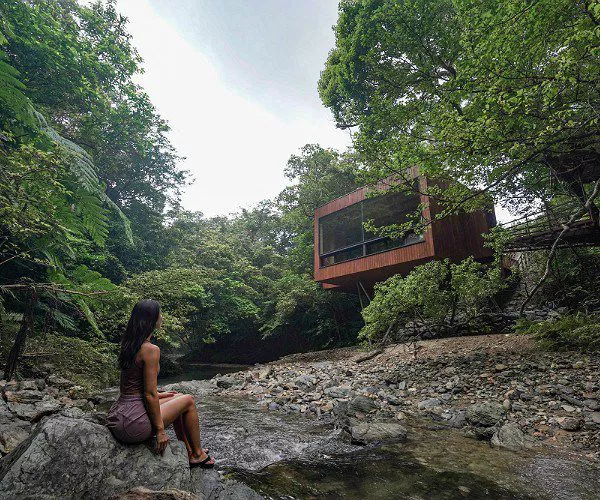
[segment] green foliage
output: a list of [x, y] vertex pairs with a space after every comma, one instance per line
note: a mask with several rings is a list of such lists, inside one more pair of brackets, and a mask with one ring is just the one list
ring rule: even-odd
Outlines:
[[[427, 191], [444, 208], [443, 214], [485, 207], [488, 195], [515, 211], [528, 211], [538, 199], [549, 200], [559, 186], [573, 197], [582, 195], [570, 182], [548, 183], [550, 172], [563, 181], [566, 169], [585, 178], [586, 165], [597, 165], [599, 152], [598, 113], [600, 105], [599, 22], [596, 2], [561, 0], [519, 0], [474, 2], [470, 0], [348, 0], [340, 2], [335, 48], [331, 51], [318, 86], [323, 103], [331, 109], [339, 127], [355, 127], [354, 143], [363, 166], [360, 170], [364, 182], [373, 182], [389, 176], [401, 176], [406, 169], [415, 165], [431, 179], [459, 181], [447, 187], [433, 187]], [[472, 196], [467, 188], [474, 189], [487, 196]]]
[[[0, 49], [0, 130], [6, 130], [11, 121], [15, 121], [26, 127], [35, 128], [35, 121], [32, 115], [32, 108], [31, 103], [25, 93], [26, 87], [20, 80], [20, 74], [7, 60], [7, 56], [5, 52]], [[0, 29], [0, 48], [8, 42]]]
[[565, 350], [572, 349], [584, 351], [600, 351], [600, 316], [597, 314], [590, 314], [576, 313], [578, 314], [564, 316], [556, 320], [549, 320], [542, 322], [535, 323], [525, 320], [520, 321], [516, 328], [517, 333], [533, 335], [537, 342], [544, 347], [557, 350]]
[[292, 183], [278, 195], [276, 202], [281, 214], [280, 224], [288, 239], [289, 258], [290, 266], [298, 273], [311, 273], [313, 266], [313, 222], [315, 209], [337, 197], [348, 193], [359, 187], [354, 179], [352, 158], [314, 144], [307, 144], [301, 150], [300, 155], [291, 155], [284, 173]]
[[[551, 266], [549, 276], [541, 287], [537, 303], [543, 305], [549, 302], [553, 303], [555, 307], [566, 307], [570, 310], [589, 311], [597, 310], [600, 306], [600, 298], [597, 291], [600, 286], [600, 250], [596, 248], [565, 248], [558, 251]], [[524, 279], [533, 282], [537, 281], [545, 270], [547, 258], [547, 251], [537, 251], [530, 254]]]
[[47, 362], [52, 364], [57, 374], [75, 382], [89, 390], [107, 387], [118, 383], [117, 345], [98, 339], [91, 342], [81, 339], [53, 334], [49, 334], [44, 338], [38, 338], [31, 341], [28, 350], [33, 353], [40, 352], [44, 354], [29, 361], [29, 364], [40, 365]]
[[258, 309], [253, 300], [256, 300], [256, 292], [244, 283], [231, 277], [229, 273], [220, 270], [200, 267], [188, 268], [170, 268], [140, 274], [123, 283], [129, 294], [137, 298], [154, 298], [160, 302], [164, 313], [164, 324], [160, 339], [171, 344], [183, 343], [191, 347], [198, 346], [205, 342], [212, 342], [235, 329], [249, 328], [257, 319]]
[[380, 340], [391, 334], [393, 339], [397, 331], [409, 324], [415, 327], [427, 327], [430, 335], [450, 334], [459, 331], [468, 331], [476, 326], [479, 318], [492, 303], [494, 296], [506, 287], [507, 283], [502, 279], [499, 267], [486, 265], [476, 262], [471, 257], [457, 264], [452, 263], [448, 260], [430, 262], [417, 267], [406, 276], [396, 275], [383, 282], [376, 285], [373, 300], [362, 312], [365, 324], [360, 333], [360, 339], [372, 341]]
[[307, 344], [323, 348], [335, 345], [346, 345], [354, 342], [359, 325], [357, 297], [342, 293], [323, 290], [309, 275], [288, 273], [274, 283], [274, 287], [269, 299], [265, 305], [264, 319], [260, 330], [265, 336], [276, 335], [290, 335], [299, 334], [304, 336], [307, 340]]

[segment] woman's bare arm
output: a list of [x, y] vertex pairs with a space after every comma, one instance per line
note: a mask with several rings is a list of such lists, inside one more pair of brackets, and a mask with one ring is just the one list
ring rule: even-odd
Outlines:
[[146, 408], [153, 427], [157, 435], [157, 450], [161, 455], [164, 450], [168, 440], [165, 433], [164, 425], [160, 410], [159, 395], [157, 388], [157, 379], [159, 367], [160, 349], [156, 346], [152, 344], [147, 344], [142, 353], [142, 359], [144, 363], [144, 391], [146, 402]]

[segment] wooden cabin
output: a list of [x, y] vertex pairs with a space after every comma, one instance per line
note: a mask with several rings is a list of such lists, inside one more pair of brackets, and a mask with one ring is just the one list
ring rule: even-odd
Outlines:
[[[407, 213], [414, 213], [421, 202], [425, 208], [423, 215], [427, 220], [439, 210], [435, 203], [428, 202], [426, 195], [402, 193], [395, 191], [375, 197], [366, 197], [369, 188], [364, 187], [331, 201], [315, 210], [314, 225], [314, 279], [326, 288], [337, 288], [349, 291], [356, 291], [358, 286], [371, 291], [374, 284], [396, 274], [406, 275], [416, 266], [435, 259], [449, 258], [454, 262], [473, 255], [477, 260], [489, 260], [493, 254], [484, 244], [483, 234], [496, 224], [493, 208], [488, 212], [481, 211], [451, 216], [432, 222], [422, 234], [410, 234], [396, 240], [371, 234], [363, 228], [363, 221], [373, 220], [376, 227], [405, 222]], [[418, 191], [423, 192], [427, 189], [428, 181], [425, 177], [417, 175], [416, 168], [412, 174], [414, 181], [419, 187]], [[380, 183], [375, 189], [384, 191], [389, 184]]]

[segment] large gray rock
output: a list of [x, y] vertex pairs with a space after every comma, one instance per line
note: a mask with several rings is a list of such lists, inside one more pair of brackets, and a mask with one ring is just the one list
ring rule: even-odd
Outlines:
[[515, 451], [525, 448], [525, 436], [517, 424], [513, 423], [507, 423], [498, 429], [494, 434], [491, 440], [493, 446], [505, 448]]
[[28, 438], [12, 452], [0, 461], [0, 498], [71, 499], [103, 499], [112, 497], [131, 500], [137, 499], [184, 500], [199, 498], [210, 500], [256, 500], [262, 497], [245, 485], [231, 479], [222, 479], [217, 470], [190, 469], [184, 444], [174, 439], [170, 440], [163, 455], [159, 456], [151, 449], [150, 444], [126, 445], [118, 443], [105, 426], [84, 418], [75, 418], [60, 414], [43, 419]]
[[30, 437], [0, 462], [0, 496], [28, 496], [32, 497], [50, 495], [60, 498], [79, 498], [102, 499], [138, 486], [142, 486], [155, 490], [168, 488], [185, 489], [190, 485], [190, 472], [185, 446], [180, 442], [170, 442], [162, 457], [154, 453], [147, 444], [124, 445], [117, 442], [105, 426], [85, 420], [56, 415], [41, 421]]
[[397, 423], [377, 422], [373, 422], [369, 423], [362, 423], [352, 426], [350, 430], [352, 442], [359, 444], [364, 444], [383, 441], [386, 442], [392, 442], [405, 441], [407, 437], [407, 430], [401, 425]]
[[28, 420], [32, 422], [36, 422], [44, 416], [58, 412], [63, 406], [60, 402], [51, 396], [46, 395], [42, 400], [32, 403], [10, 402], [8, 404], [9, 409], [21, 419]]
[[483, 427], [492, 427], [502, 420], [505, 414], [505, 410], [502, 405], [494, 403], [484, 403], [469, 406], [466, 411], [466, 419], [471, 425]]

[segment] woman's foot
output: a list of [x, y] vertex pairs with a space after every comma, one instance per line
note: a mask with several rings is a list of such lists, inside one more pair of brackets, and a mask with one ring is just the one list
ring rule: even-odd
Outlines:
[[208, 452], [207, 454], [208, 449], [204, 449], [200, 455], [192, 455], [189, 459], [190, 466], [200, 466], [208, 468], [214, 466], [215, 463], [213, 458], [209, 457]]

